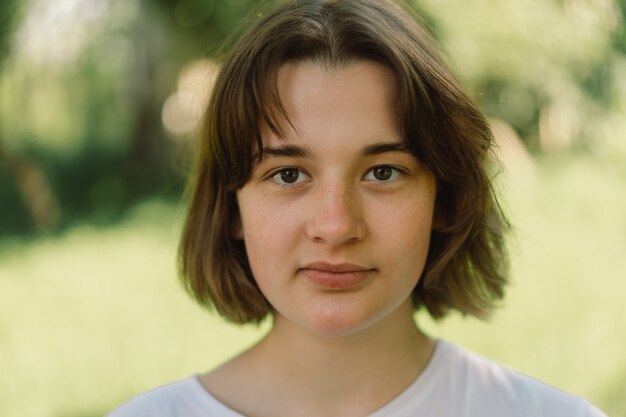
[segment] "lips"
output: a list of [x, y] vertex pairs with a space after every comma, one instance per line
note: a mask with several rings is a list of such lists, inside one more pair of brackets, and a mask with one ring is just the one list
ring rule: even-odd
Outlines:
[[375, 271], [375, 269], [366, 267], [360, 265], [347, 263], [335, 264], [323, 262], [315, 262], [306, 265], [298, 270], [302, 275], [316, 286], [324, 289], [333, 290], [345, 290], [359, 288]]

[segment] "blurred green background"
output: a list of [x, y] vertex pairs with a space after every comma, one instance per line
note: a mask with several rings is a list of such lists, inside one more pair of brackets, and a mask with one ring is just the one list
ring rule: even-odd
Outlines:
[[[234, 328], [194, 305], [178, 284], [175, 265], [176, 248], [185, 207], [181, 197], [192, 154], [195, 129], [221, 55], [221, 44], [227, 46], [258, 2], [250, 0], [4, 0], [0, 6], [0, 370], [0, 415], [4, 417], [96, 417], [137, 393], [163, 383], [209, 369], [257, 340], [269, 326]], [[418, 320], [433, 336], [446, 337], [566, 390], [589, 398], [613, 417], [626, 417], [626, 313], [622, 310], [626, 278], [626, 0], [415, 0], [410, 3], [418, 9], [443, 47], [445, 58], [492, 122], [506, 169], [497, 182], [516, 231], [511, 243], [513, 285], [502, 308], [489, 323], [455, 317], [436, 324], [420, 313]]]

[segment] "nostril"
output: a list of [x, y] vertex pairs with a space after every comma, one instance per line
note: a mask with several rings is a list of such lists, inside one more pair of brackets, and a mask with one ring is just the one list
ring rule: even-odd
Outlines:
[[358, 201], [352, 198], [344, 193], [331, 198], [327, 195], [324, 199], [318, 199], [318, 204], [307, 225], [307, 233], [309, 237], [317, 241], [323, 241], [332, 244], [338, 244], [357, 241], [364, 237], [366, 229], [363, 217], [362, 208]]

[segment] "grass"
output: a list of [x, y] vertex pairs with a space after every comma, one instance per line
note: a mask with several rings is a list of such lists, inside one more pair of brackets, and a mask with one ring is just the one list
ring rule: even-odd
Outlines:
[[[182, 210], [154, 202], [139, 206], [124, 222], [112, 227], [99, 229], [81, 224], [59, 237], [42, 238], [28, 243], [18, 241], [0, 242], [0, 370], [0, 415], [7, 417], [96, 417], [135, 394], [165, 382], [209, 369], [254, 342], [268, 326], [236, 328], [201, 310], [191, 302], [176, 280], [175, 255]], [[417, 319], [432, 335], [448, 338], [566, 390], [589, 398], [613, 417], [626, 417], [626, 357], [622, 352], [626, 341], [626, 317], [621, 308], [626, 287], [626, 164], [609, 164], [588, 157], [545, 158], [533, 166], [511, 172], [502, 182], [507, 206], [517, 230], [513, 246], [513, 284], [504, 305], [489, 323], [453, 317], [437, 324], [420, 314]]]

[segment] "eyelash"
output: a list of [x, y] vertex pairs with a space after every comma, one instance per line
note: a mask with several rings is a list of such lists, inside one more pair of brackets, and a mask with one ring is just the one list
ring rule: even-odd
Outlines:
[[364, 178], [369, 174], [375, 172], [375, 170], [383, 168], [386, 169], [390, 169], [393, 171], [391, 175], [396, 177], [391, 179], [381, 180], [375, 179], [369, 181], [380, 182], [391, 182], [395, 181], [399, 178], [407, 174], [405, 170], [399, 168], [391, 165], [379, 165], [373, 167], [368, 170], [364, 176]]
[[284, 182], [284, 183], [279, 182], [279, 178], [280, 174], [289, 171], [294, 171], [298, 172], [298, 180], [300, 179], [299, 177], [303, 174], [309, 177], [303, 170], [295, 167], [286, 167], [273, 171], [269, 174], [268, 179], [278, 184], [283, 188], [291, 188], [300, 184], [302, 181], [292, 183], [288, 183]]
[[[297, 186], [304, 181], [300, 181], [300, 176], [303, 175], [310, 178], [311, 177], [301, 169], [296, 167], [285, 167], [273, 171], [268, 175], [267, 179], [279, 185], [283, 188], [291, 188]], [[363, 176], [364, 179], [371, 173], [373, 173], [376, 169], [387, 168], [392, 169], [392, 178], [385, 180], [372, 179], [366, 181], [385, 183], [396, 181], [398, 178], [407, 174], [406, 170], [390, 165], [378, 165], [370, 168]], [[298, 176], [295, 182], [291, 183], [283, 182], [279, 182], [282, 180], [279, 176], [287, 171], [294, 171], [298, 172]]]

